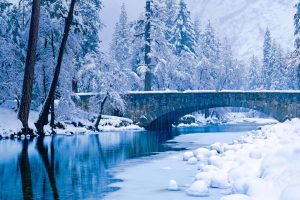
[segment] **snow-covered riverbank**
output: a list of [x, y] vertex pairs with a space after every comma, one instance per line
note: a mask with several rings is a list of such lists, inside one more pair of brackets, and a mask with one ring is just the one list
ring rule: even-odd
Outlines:
[[[250, 132], [238, 140], [232, 140], [239, 135], [235, 133], [224, 133], [229, 137], [225, 140], [220, 138], [221, 143], [215, 143], [211, 145], [201, 145], [199, 149], [192, 149], [183, 153], [169, 152], [165, 157], [151, 160], [145, 163], [134, 166], [118, 173], [117, 177], [125, 181], [114, 185], [122, 188], [120, 191], [110, 194], [107, 199], [140, 199], [143, 195], [143, 199], [162, 199], [185, 200], [194, 199], [194, 196], [201, 196], [201, 199], [210, 200], [297, 200], [300, 189], [300, 150], [299, 146], [300, 140], [300, 119], [295, 119], [284, 123], [280, 123], [265, 126], [260, 130]], [[217, 136], [208, 140], [201, 134], [193, 134], [178, 136], [174, 141], [179, 143], [186, 142], [207, 144], [212, 140], [217, 141]]]
[[183, 157], [187, 164], [194, 164], [198, 166], [198, 171], [192, 184], [186, 191], [187, 195], [200, 196], [209, 196], [209, 188], [215, 188], [224, 189], [223, 193], [228, 195], [223, 197], [224, 200], [248, 199], [259, 200], [294, 200], [299, 199], [300, 181], [300, 171], [299, 167], [300, 161], [300, 150], [299, 146], [300, 140], [300, 119], [294, 119], [294, 120], [274, 125], [264, 126], [262, 130], [254, 131], [237, 141], [235, 141], [231, 144], [223, 143], [216, 143], [211, 145], [209, 149], [204, 148], [200, 148], [192, 152], [185, 152]]
[[[96, 117], [97, 119], [97, 114], [87, 113], [82, 111], [78, 111], [79, 113], [75, 115], [72, 115], [72, 118], [67, 120], [59, 120], [59, 126], [53, 130], [58, 134], [67, 134], [65, 135], [75, 134], [90, 133], [95, 132], [94, 128]], [[20, 121], [19, 121], [17, 117], [17, 113], [14, 109], [10, 107], [6, 107], [2, 106], [0, 109], [0, 138], [10, 137], [12, 134], [16, 134], [22, 129], [22, 125]], [[133, 124], [132, 120], [125, 118], [110, 116], [103, 115], [99, 125], [99, 131], [114, 131], [137, 130], [144, 130], [138, 126]], [[35, 111], [31, 111], [29, 118], [29, 127], [35, 129], [34, 122], [36, 122], [39, 113]], [[48, 124], [45, 128], [46, 135], [52, 133], [51, 127]]]
[[211, 124], [236, 124], [245, 123], [266, 124], [273, 124], [278, 123], [278, 121], [274, 119], [252, 110], [248, 110], [247, 112], [233, 112], [233, 111], [229, 109], [225, 110], [220, 109], [215, 111], [221, 112], [217, 115], [219, 116], [213, 115], [208, 116], [210, 117], [205, 118], [204, 114], [198, 113], [194, 113], [190, 115], [185, 116], [180, 119], [178, 124], [175, 125], [178, 127], [192, 127], [203, 126]]

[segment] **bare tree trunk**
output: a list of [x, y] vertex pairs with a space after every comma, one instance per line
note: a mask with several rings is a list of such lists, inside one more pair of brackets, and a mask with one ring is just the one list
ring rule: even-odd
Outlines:
[[205, 119], [208, 119], [206, 118], [210, 117], [210, 113], [208, 108], [204, 110]]
[[100, 111], [95, 124], [95, 128], [98, 132], [99, 130], [99, 128], [98, 127], [102, 118], [102, 114], [103, 112], [104, 106], [109, 96], [109, 93], [107, 93], [105, 97], [101, 103], [100, 107]]
[[72, 92], [74, 93], [78, 93], [78, 82], [75, 76], [74, 78], [73, 76], [72, 81]]
[[72, 0], [71, 3], [67, 18], [66, 17], [63, 36], [59, 52], [57, 63], [55, 70], [54, 75], [48, 95], [45, 101], [41, 112], [39, 116], [39, 118], [35, 124], [36, 127], [39, 134], [44, 134], [44, 130], [43, 129], [46, 124], [48, 124], [48, 116], [52, 101], [54, 100], [54, 97], [59, 78], [59, 76], [63, 59], [64, 53], [64, 52], [69, 34], [71, 25], [73, 20], [73, 16], [75, 4], [76, 0]]
[[152, 74], [151, 73], [151, 59], [150, 55], [151, 51], [151, 33], [150, 35], [151, 27], [151, 22], [150, 24], [151, 16], [151, 2], [152, 1], [148, 0], [146, 2], [146, 16], [145, 35], [145, 53], [144, 58], [145, 64], [147, 68], [145, 75], [145, 88], [144, 86], [145, 91], [151, 91]]
[[23, 130], [26, 134], [28, 131], [28, 120], [29, 114], [32, 98], [32, 94], [34, 79], [34, 67], [36, 59], [36, 50], [38, 38], [39, 22], [40, 16], [40, 12], [41, 0], [33, 0], [32, 9], [30, 28], [29, 35], [27, 54], [25, 66], [24, 76], [23, 83], [22, 94], [19, 112], [18, 115], [19, 120], [22, 122], [24, 130]]

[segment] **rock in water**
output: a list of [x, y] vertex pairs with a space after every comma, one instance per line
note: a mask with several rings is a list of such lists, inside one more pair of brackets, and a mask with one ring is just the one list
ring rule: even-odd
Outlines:
[[175, 180], [171, 180], [170, 179], [169, 184], [168, 190], [171, 191], [178, 191], [179, 189], [179, 188], [176, 181]]

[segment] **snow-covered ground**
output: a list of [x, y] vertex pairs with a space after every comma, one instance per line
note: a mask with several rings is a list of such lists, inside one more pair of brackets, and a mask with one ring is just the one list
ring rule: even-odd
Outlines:
[[[269, 124], [273, 124], [278, 123], [278, 121], [272, 118], [265, 118], [259, 117], [259, 113], [252, 113], [252, 111], [246, 112], [233, 112], [227, 111], [229, 112], [222, 112], [221, 117], [217, 117], [214, 115], [207, 118], [205, 118], [204, 114], [199, 113], [195, 113], [191, 115], [187, 115], [183, 117], [181, 121], [177, 126], [178, 127], [193, 127], [206, 125], [213, 124], [232, 124], [249, 123], [260, 124], [264, 125]], [[190, 119], [190, 121], [188, 120], [183, 120], [186, 119]]]
[[[220, 142], [218, 142], [206, 147], [202, 145], [197, 149], [192, 149], [182, 153], [170, 152], [164, 157], [160, 159], [154, 159], [142, 164], [131, 167], [122, 172], [118, 173], [117, 178], [121, 178], [125, 181], [114, 185], [120, 186], [122, 190], [110, 194], [106, 199], [129, 199], [133, 200], [138, 199], [169, 199], [176, 200], [195, 199], [194, 196], [199, 196], [206, 200], [215, 200], [219, 199], [224, 200], [298, 200], [300, 188], [300, 171], [299, 167], [300, 163], [300, 119], [294, 119], [283, 123], [279, 123], [271, 125], [263, 126], [261, 130], [253, 131], [240, 138], [239, 140], [232, 140], [238, 135], [235, 133], [228, 133], [227, 142], [220, 138]], [[181, 143], [191, 141], [189, 142], [204, 144], [211, 141], [211, 137], [207, 140], [200, 134], [178, 136], [174, 141]]]
[[[82, 111], [77, 111], [80, 112], [78, 115], [74, 115], [71, 120], [60, 120], [60, 124], [64, 126], [64, 128], [58, 128], [53, 130], [58, 134], [67, 134], [65, 135], [76, 134], [88, 133], [95, 132], [90, 128], [94, 126], [95, 122], [94, 122], [97, 116], [96, 114], [86, 113]], [[18, 133], [22, 128], [22, 123], [18, 120], [17, 115], [16, 109], [14, 108], [14, 104], [5, 104], [0, 106], [0, 137], [8, 137], [13, 134]], [[138, 126], [133, 124], [132, 120], [125, 118], [110, 116], [103, 115], [99, 127], [99, 131], [114, 131], [137, 130], [143, 130]], [[39, 113], [36, 111], [31, 111], [29, 118], [29, 127], [35, 130], [34, 124], [38, 118]], [[45, 128], [46, 135], [52, 132], [51, 128], [48, 124]], [[82, 112], [82, 116], [80, 115]]]

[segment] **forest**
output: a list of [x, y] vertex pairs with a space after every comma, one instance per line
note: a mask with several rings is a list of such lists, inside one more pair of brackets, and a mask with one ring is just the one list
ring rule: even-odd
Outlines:
[[226, 38], [222, 37], [222, 32], [216, 32], [213, 25], [210, 21], [202, 21], [198, 18], [193, 19], [185, 0], [145, 0], [145, 11], [141, 13], [139, 18], [132, 21], [128, 21], [125, 3], [122, 5], [121, 12], [113, 34], [109, 52], [104, 52], [101, 48], [101, 39], [99, 35], [103, 26], [100, 15], [102, 7], [102, 0], [43, 1], [37, 0], [31, 1], [25, 0], [15, 3], [4, 0], [0, 2], [0, 104], [8, 100], [13, 100], [17, 102], [18, 117], [22, 122], [24, 130], [28, 130], [28, 117], [30, 110], [40, 111], [40, 116], [35, 125], [39, 133], [43, 131], [43, 126], [48, 124], [48, 114], [51, 113], [51, 123], [54, 124], [55, 116], [59, 119], [69, 118], [75, 108], [73, 97], [77, 93], [97, 93], [102, 94], [94, 98], [93, 106], [97, 112], [102, 111], [104, 104], [108, 103], [121, 113], [125, 106], [120, 96], [123, 92], [130, 91], [158, 90], [162, 91], [213, 90], [217, 91], [228, 90], [292, 90], [298, 88], [298, 51], [300, 47], [299, 26], [300, 5], [296, 4], [298, 9], [295, 15], [295, 33], [296, 37], [295, 50], [286, 52], [277, 41], [272, 38], [272, 32], [266, 26], [264, 41], [259, 41], [262, 47], [260, 57], [254, 56], [249, 59], [240, 58], [233, 54], [231, 42]]

